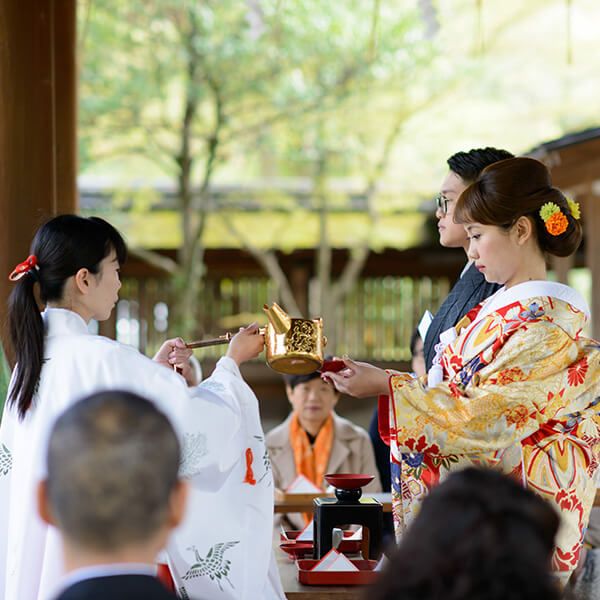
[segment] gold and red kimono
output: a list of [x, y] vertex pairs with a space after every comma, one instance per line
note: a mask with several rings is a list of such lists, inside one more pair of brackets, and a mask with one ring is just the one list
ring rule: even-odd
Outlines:
[[599, 476], [600, 424], [600, 344], [581, 335], [590, 313], [584, 299], [574, 290], [561, 284], [537, 281], [523, 283], [498, 293], [471, 311], [456, 326], [457, 338], [442, 351], [440, 364], [443, 368], [443, 380], [436, 385], [429, 385], [427, 375], [416, 379], [403, 374], [390, 376], [390, 396], [380, 396], [380, 432], [391, 448], [393, 508], [396, 533], [399, 537], [417, 513], [420, 502], [429, 490], [453, 471], [474, 465], [496, 468], [520, 480], [526, 486], [553, 504], [562, 517], [552, 562], [553, 568], [564, 585], [577, 563]]

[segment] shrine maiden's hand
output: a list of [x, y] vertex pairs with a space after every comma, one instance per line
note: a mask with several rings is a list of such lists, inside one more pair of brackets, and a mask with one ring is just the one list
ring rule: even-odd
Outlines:
[[172, 369], [176, 365], [181, 373], [187, 380], [193, 370], [189, 360], [193, 353], [191, 349], [186, 348], [184, 341], [180, 338], [172, 338], [164, 342], [154, 357], [153, 360]]
[[346, 357], [342, 357], [346, 368], [338, 372], [333, 372], [327, 371], [321, 375], [322, 379], [330, 381], [338, 391], [358, 398], [362, 398], [374, 396], [381, 394], [388, 394], [389, 374], [384, 370], [367, 363], [354, 361]]
[[263, 335], [259, 333], [259, 325], [255, 322], [247, 327], [241, 327], [239, 331], [231, 340], [228, 348], [227, 355], [234, 360], [238, 366], [249, 359], [256, 358], [262, 352], [265, 343]]

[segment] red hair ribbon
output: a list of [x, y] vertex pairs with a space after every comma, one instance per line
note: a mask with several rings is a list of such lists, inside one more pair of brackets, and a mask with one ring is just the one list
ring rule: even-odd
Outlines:
[[14, 269], [9, 276], [9, 281], [17, 281], [33, 269], [40, 269], [37, 265], [37, 259], [35, 255], [30, 255], [25, 261], [17, 265]]

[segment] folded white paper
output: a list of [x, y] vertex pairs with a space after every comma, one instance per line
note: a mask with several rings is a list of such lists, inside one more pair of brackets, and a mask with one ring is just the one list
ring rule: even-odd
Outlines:
[[323, 493], [323, 490], [317, 486], [306, 477], [300, 473], [291, 483], [285, 490], [286, 493], [297, 493], [301, 494], [312, 493]]
[[382, 569], [388, 561], [388, 560], [385, 554], [383, 554], [381, 558], [375, 568], [372, 570], [377, 571], [383, 570]]
[[311, 520], [295, 539], [298, 541], [313, 541], [313, 520]]
[[357, 571], [359, 570], [351, 561], [334, 549], [332, 549], [310, 570], [315, 571], [333, 571], [337, 572], [344, 571]]
[[420, 337], [424, 342], [428, 329], [431, 324], [433, 317], [432, 313], [428, 310], [426, 310], [423, 315], [417, 327]]
[[351, 536], [346, 537], [345, 539], [350, 540], [361, 540], [362, 538], [362, 527], [358, 527], [360, 528], [353, 532]]

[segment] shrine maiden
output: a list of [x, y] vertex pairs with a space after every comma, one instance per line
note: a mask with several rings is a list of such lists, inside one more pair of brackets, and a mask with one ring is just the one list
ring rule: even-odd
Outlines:
[[600, 440], [600, 344], [581, 335], [590, 313], [585, 301], [573, 288], [546, 280], [545, 254], [564, 256], [574, 253], [582, 239], [578, 205], [552, 186], [550, 174], [542, 162], [522, 157], [501, 161], [486, 168], [476, 182], [463, 191], [454, 210], [455, 220], [464, 224], [470, 240], [468, 255], [488, 281], [504, 284], [499, 291], [467, 314], [455, 327], [443, 333], [434, 364], [427, 375], [414, 380], [405, 374], [389, 374], [368, 365], [349, 361], [346, 374], [331, 376], [339, 390], [359, 396], [380, 393], [380, 431], [391, 447], [394, 516], [398, 536], [413, 518], [424, 495], [450, 472], [474, 464], [497, 468], [515, 477], [556, 507], [562, 518], [551, 565], [564, 585], [576, 565], [597, 487]]
[[[180, 596], [187, 598], [253, 599], [257, 598], [284, 598], [271, 547], [273, 488], [256, 398], [241, 376], [238, 365], [261, 352], [265, 342], [255, 325], [240, 331], [232, 340], [226, 356], [219, 361], [212, 377], [192, 388], [167, 365], [190, 356], [180, 339], [166, 342], [155, 358], [162, 365], [141, 355], [135, 349], [88, 332], [88, 321], [108, 319], [117, 301], [120, 286], [119, 269], [126, 256], [126, 247], [119, 233], [103, 219], [64, 215], [47, 222], [36, 234], [29, 259], [17, 267], [11, 277], [17, 280], [10, 300], [9, 317], [11, 335], [17, 359], [0, 428], [0, 596], [5, 600], [50, 600], [63, 572], [58, 531], [44, 524], [37, 514], [34, 487], [44, 475], [45, 449], [50, 428], [61, 411], [84, 395], [110, 388], [132, 391], [153, 400], [170, 418], [181, 440], [183, 458], [180, 472], [189, 479], [191, 490], [184, 522], [171, 537], [167, 550], [169, 566]], [[33, 293], [36, 285], [46, 310], [40, 315]]]

